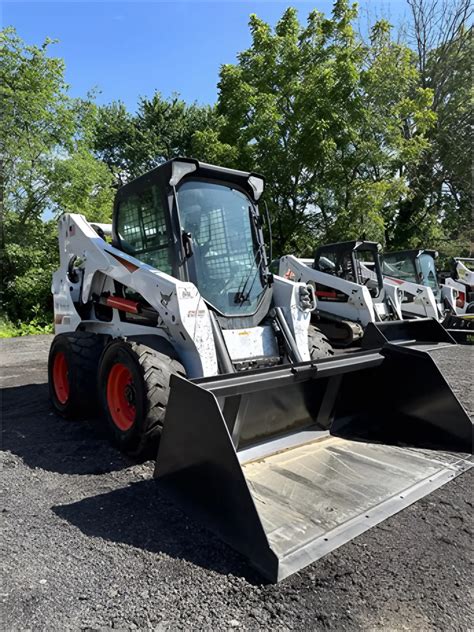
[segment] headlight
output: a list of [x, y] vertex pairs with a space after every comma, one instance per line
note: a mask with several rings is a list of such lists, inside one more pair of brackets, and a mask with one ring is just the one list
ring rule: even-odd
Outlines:
[[184, 176], [197, 170], [196, 163], [188, 162], [172, 161], [172, 174], [169, 183], [172, 186], [176, 186]]
[[262, 178], [252, 175], [248, 177], [248, 181], [252, 188], [254, 192], [254, 196], [255, 200], [258, 200], [262, 194], [264, 189], [264, 181]]

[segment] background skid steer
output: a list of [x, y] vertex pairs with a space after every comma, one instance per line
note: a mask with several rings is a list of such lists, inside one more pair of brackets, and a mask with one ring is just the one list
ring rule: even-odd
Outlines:
[[117, 192], [113, 225], [91, 225], [80, 215], [64, 215], [59, 224], [61, 266], [53, 278], [56, 333], [49, 357], [50, 394], [55, 411], [69, 418], [99, 405], [113, 441], [131, 456], [154, 455], [161, 434], [155, 474], [164, 488], [243, 554], [270, 579], [278, 581], [466, 469], [472, 429], [470, 420], [437, 369], [432, 357], [453, 345], [449, 334], [432, 320], [384, 328], [368, 323], [368, 350], [336, 357], [324, 336], [309, 323], [316, 299], [310, 287], [269, 274], [257, 201], [265, 184], [260, 176], [177, 158], [130, 183]]
[[[451, 269], [449, 273], [444, 275], [444, 280], [441, 287], [444, 294], [446, 292], [454, 313], [458, 315], [463, 315], [467, 314], [474, 315], [474, 258], [454, 258], [451, 265]], [[452, 294], [447, 292], [452, 289]]]
[[345, 347], [360, 341], [368, 323], [389, 321], [402, 319], [401, 302], [402, 295], [395, 284], [384, 283], [380, 259], [381, 245], [375, 242], [359, 241], [347, 241], [318, 246], [313, 260], [296, 258], [292, 255], [283, 256], [279, 261], [279, 274], [295, 281], [308, 283], [314, 288], [317, 299], [317, 306], [313, 314], [313, 320], [329, 339], [334, 346]]
[[[387, 282], [397, 282], [405, 297], [402, 303], [402, 311], [405, 317], [411, 318], [421, 316], [434, 316], [448, 329], [457, 342], [470, 344], [474, 335], [474, 322], [467, 317], [463, 318], [457, 315], [457, 303], [465, 305], [465, 291], [461, 302], [456, 283], [446, 283], [440, 285], [438, 272], [436, 266], [437, 251], [417, 249], [383, 253], [383, 272]], [[436, 311], [434, 315], [426, 300], [422, 298], [422, 293], [417, 289], [413, 292], [410, 286], [423, 289], [434, 298], [429, 302], [434, 302]]]

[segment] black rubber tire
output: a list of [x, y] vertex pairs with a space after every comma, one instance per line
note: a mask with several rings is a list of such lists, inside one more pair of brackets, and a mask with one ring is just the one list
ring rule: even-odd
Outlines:
[[[169, 382], [172, 374], [187, 375], [180, 361], [140, 343], [116, 338], [104, 350], [99, 364], [98, 379], [99, 396], [108, 433], [112, 441], [121, 451], [138, 460], [156, 457], [156, 452], [163, 425], [169, 394]], [[117, 363], [125, 365], [132, 374], [134, 393], [135, 419], [132, 426], [126, 430], [120, 429], [113, 420], [107, 400], [107, 384], [111, 369]]]
[[[70, 419], [82, 417], [97, 410], [97, 367], [106, 341], [108, 337], [88, 332], [73, 332], [59, 334], [54, 338], [50, 348], [48, 363], [48, 380], [50, 401], [56, 413]], [[67, 400], [63, 403], [58, 399], [54, 385], [53, 374], [53, 365], [55, 356], [60, 352], [64, 353], [67, 367], [67, 378], [69, 385], [69, 395]]]
[[466, 314], [474, 314], [474, 302], [472, 302], [468, 304], [466, 308]]
[[315, 360], [333, 356], [334, 352], [333, 348], [327, 337], [317, 328], [313, 325], [309, 325], [308, 332], [308, 343], [311, 360]]

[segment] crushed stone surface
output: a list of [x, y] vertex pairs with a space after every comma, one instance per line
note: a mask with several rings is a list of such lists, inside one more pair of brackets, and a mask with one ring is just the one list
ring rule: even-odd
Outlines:
[[[35, 336], [1, 341], [2, 441], [2, 629], [9, 630], [338, 630], [468, 630], [474, 627], [472, 588], [473, 475], [472, 470], [279, 584], [267, 585], [245, 560], [167, 501], [152, 478], [153, 463], [134, 464], [111, 447], [95, 421], [68, 422], [52, 414], [48, 401], [46, 365], [51, 336]], [[468, 411], [474, 411], [472, 387], [473, 349], [459, 345], [441, 359], [439, 366]]]

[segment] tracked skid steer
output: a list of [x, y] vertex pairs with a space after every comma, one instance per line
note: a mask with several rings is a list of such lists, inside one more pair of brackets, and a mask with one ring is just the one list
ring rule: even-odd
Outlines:
[[360, 241], [348, 241], [322, 245], [317, 248], [313, 259], [301, 259], [291, 255], [282, 256], [278, 263], [279, 275], [300, 282], [304, 282], [313, 286], [317, 299], [317, 305], [313, 313], [313, 320], [320, 330], [324, 332], [334, 346], [344, 348], [360, 342], [369, 323], [382, 322], [402, 319], [402, 294], [395, 283], [384, 282], [380, 257], [381, 245], [376, 242]]
[[243, 555], [270, 581], [278, 581], [302, 568], [470, 468], [472, 422], [436, 365], [438, 356], [452, 353], [456, 344], [446, 330], [433, 319], [368, 323], [361, 350], [336, 354], [324, 335], [310, 321], [316, 302], [314, 288], [269, 273], [258, 204], [264, 188], [263, 177], [182, 158], [171, 160], [117, 191], [112, 225], [92, 224], [80, 215], [64, 214], [59, 223], [60, 266], [53, 279], [56, 336], [52, 342], [48, 364], [50, 396], [55, 411], [68, 418], [92, 413], [101, 419], [115, 445], [134, 458], [155, 458], [157, 487]]

